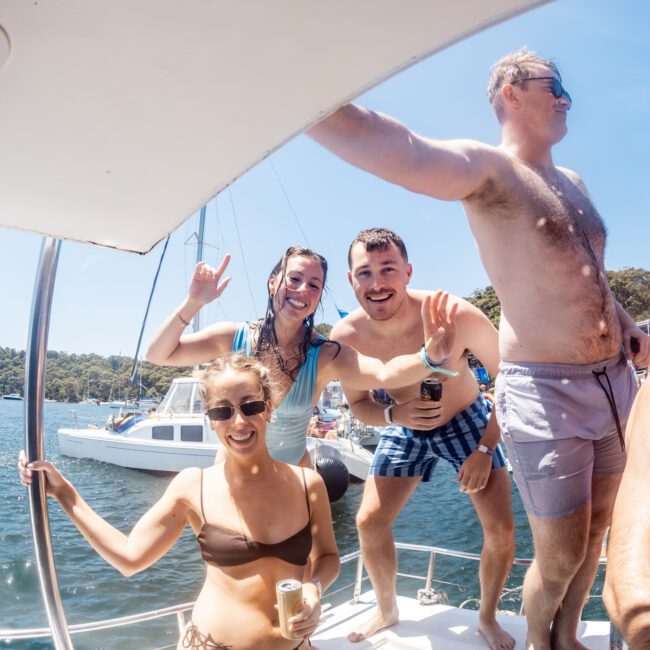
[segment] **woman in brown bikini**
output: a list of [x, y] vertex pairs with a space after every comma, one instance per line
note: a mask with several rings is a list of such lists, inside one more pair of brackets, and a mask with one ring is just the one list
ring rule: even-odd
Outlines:
[[[309, 647], [308, 637], [315, 631], [320, 613], [320, 594], [336, 577], [340, 568], [327, 495], [323, 482], [314, 471], [273, 460], [266, 449], [265, 434], [274, 401], [268, 370], [252, 357], [231, 355], [217, 359], [202, 375], [204, 399], [211, 426], [228, 452], [224, 461], [204, 470], [191, 468], [181, 471], [171, 482], [161, 499], [140, 519], [127, 537], [95, 513], [51, 463], [39, 460], [27, 465], [22, 452], [19, 461], [21, 481], [28, 486], [35, 470], [45, 473], [48, 495], [53, 496], [94, 549], [123, 574], [131, 575], [150, 566], [171, 549], [188, 522], [196, 532], [200, 551], [207, 566], [207, 575], [178, 649], [249, 649], [290, 650]], [[311, 579], [303, 584], [304, 610], [289, 622], [298, 639], [286, 640], [280, 634], [275, 592], [276, 582], [289, 578], [303, 580], [307, 560], [311, 560]]]

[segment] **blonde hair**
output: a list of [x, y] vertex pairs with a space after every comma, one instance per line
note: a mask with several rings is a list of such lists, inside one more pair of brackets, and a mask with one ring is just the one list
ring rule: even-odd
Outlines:
[[[561, 76], [557, 67], [551, 60], [542, 58], [526, 47], [522, 47], [499, 60], [491, 67], [487, 90], [487, 96], [500, 123], [503, 117], [503, 100], [500, 91], [503, 86], [517, 80], [523, 80], [533, 76], [529, 68], [541, 65], [551, 69], [561, 82]], [[522, 83], [522, 89], [526, 90], [526, 84]]]
[[222, 373], [227, 370], [231, 370], [237, 372], [245, 372], [253, 374], [262, 392], [264, 401], [270, 401], [272, 405], [274, 404], [275, 388], [269, 369], [256, 359], [242, 354], [231, 353], [220, 357], [213, 361], [209, 366], [199, 373], [199, 378], [201, 382], [201, 394], [204, 405], [208, 404], [212, 386], [212, 381]]

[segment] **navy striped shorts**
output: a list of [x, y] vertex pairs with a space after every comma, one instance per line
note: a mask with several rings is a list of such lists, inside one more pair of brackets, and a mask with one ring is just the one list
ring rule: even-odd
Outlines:
[[[465, 460], [477, 447], [484, 432], [489, 416], [488, 407], [484, 398], [480, 394], [474, 403], [458, 414], [443, 426], [429, 431], [418, 431], [396, 426], [385, 427], [378, 445], [369, 472], [370, 476], [407, 477], [421, 476], [423, 481], [429, 481], [434, 467], [440, 458], [446, 459], [458, 471]], [[492, 469], [505, 466], [505, 458], [499, 446], [493, 456]]]

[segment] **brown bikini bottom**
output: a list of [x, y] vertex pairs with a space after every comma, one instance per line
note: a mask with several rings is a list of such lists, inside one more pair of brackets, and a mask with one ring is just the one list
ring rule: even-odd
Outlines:
[[[182, 647], [191, 650], [234, 650], [233, 646], [229, 644], [224, 644], [214, 640], [210, 634], [205, 635], [201, 633], [197, 626], [191, 623], [186, 629], [182, 642]], [[302, 648], [306, 640], [308, 645], [305, 647], [311, 647], [310, 639], [304, 638], [294, 650]]]

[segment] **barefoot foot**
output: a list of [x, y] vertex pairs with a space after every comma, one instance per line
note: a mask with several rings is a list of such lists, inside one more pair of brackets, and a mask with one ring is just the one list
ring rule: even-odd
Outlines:
[[491, 650], [512, 650], [515, 646], [515, 639], [503, 629], [496, 620], [493, 620], [488, 622], [479, 622], [478, 631], [484, 638]]
[[397, 624], [399, 620], [399, 612], [396, 607], [393, 611], [386, 615], [377, 610], [374, 615], [356, 630], [349, 633], [346, 639], [352, 643], [356, 643], [366, 639], [383, 629]]
[[561, 640], [555, 637], [552, 637], [552, 648], [555, 650], [589, 650], [589, 648], [581, 643], [576, 639], [565, 640]]

